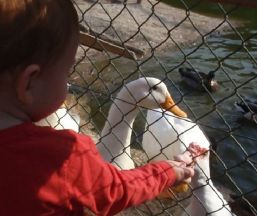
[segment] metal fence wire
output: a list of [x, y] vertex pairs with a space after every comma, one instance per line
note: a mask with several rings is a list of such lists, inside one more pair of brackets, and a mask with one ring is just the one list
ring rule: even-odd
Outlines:
[[[119, 215], [204, 215], [227, 216], [232, 212], [236, 215], [257, 215], [257, 87], [257, 24], [246, 15], [257, 13], [256, 1], [228, 1], [232, 4], [202, 1], [191, 1], [181, 0], [164, 2], [153, 0], [119, 0], [93, 1], [73, 0], [80, 19], [80, 44], [75, 65], [69, 81], [69, 94], [62, 113], [57, 113], [57, 122], [55, 126], [59, 127], [67, 116], [72, 117], [75, 123], [74, 127], [81, 133], [90, 135], [101, 149], [106, 159], [125, 169], [130, 166], [139, 166], [155, 159], [169, 158], [193, 141], [210, 143], [209, 157], [205, 165], [196, 165], [198, 174], [194, 178], [187, 193], [174, 193], [169, 199], [158, 199], [124, 211]], [[165, 84], [175, 102], [189, 117], [185, 119], [156, 108], [159, 99], [155, 99], [155, 105], [149, 106], [138, 101], [138, 95], [146, 89], [137, 84], [132, 87], [128, 84], [135, 80], [140, 80], [148, 85], [148, 98], [160, 85]], [[151, 86], [150, 76], [159, 80], [157, 85]], [[111, 105], [113, 110], [112, 117], [108, 116]], [[125, 96], [120, 93], [122, 88]], [[108, 140], [111, 136], [112, 144]]]

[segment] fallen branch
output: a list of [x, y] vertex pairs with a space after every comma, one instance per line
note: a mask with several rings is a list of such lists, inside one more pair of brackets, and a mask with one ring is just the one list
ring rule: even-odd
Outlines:
[[141, 59], [144, 55], [144, 52], [141, 50], [131, 46], [124, 45], [124, 46], [119, 42], [108, 38], [102, 39], [85, 32], [80, 32], [80, 43], [85, 46], [95, 49], [99, 51], [108, 51], [119, 55], [130, 59], [135, 60]]

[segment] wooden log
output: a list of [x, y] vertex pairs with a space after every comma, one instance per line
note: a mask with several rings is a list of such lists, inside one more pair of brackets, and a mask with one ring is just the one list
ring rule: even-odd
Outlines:
[[97, 50], [100, 51], [108, 51], [119, 55], [130, 59], [135, 60], [141, 59], [144, 55], [144, 52], [141, 50], [134, 47], [125, 45], [125, 46], [120, 45], [117, 41], [108, 39], [109, 40], [101, 39], [88, 33], [82, 32], [80, 32], [80, 37], [79, 39], [81, 44]]

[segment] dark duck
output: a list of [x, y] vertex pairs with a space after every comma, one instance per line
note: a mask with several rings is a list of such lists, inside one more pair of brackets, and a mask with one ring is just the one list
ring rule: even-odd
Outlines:
[[219, 86], [218, 82], [213, 78], [215, 78], [215, 74], [214, 71], [209, 72], [208, 74], [192, 69], [192, 68], [183, 67], [178, 70], [184, 82], [190, 87], [196, 90], [203, 91], [205, 91], [205, 86], [210, 92], [214, 92], [218, 90]]
[[249, 99], [244, 99], [244, 101], [237, 102], [235, 103], [236, 107], [243, 113], [244, 120], [245, 119], [257, 125], [257, 101], [253, 101]]
[[255, 195], [246, 195], [242, 196], [230, 195], [232, 200], [229, 203], [229, 207], [230, 205], [232, 212], [239, 216], [256, 216], [257, 214], [257, 196]]

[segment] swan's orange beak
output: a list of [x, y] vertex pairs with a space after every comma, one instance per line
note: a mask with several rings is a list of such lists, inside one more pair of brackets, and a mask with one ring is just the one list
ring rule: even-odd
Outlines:
[[180, 117], [186, 118], [187, 116], [187, 114], [178, 107], [170, 96], [168, 97], [167, 97], [164, 103], [160, 104], [162, 108], [173, 113], [174, 114]]

